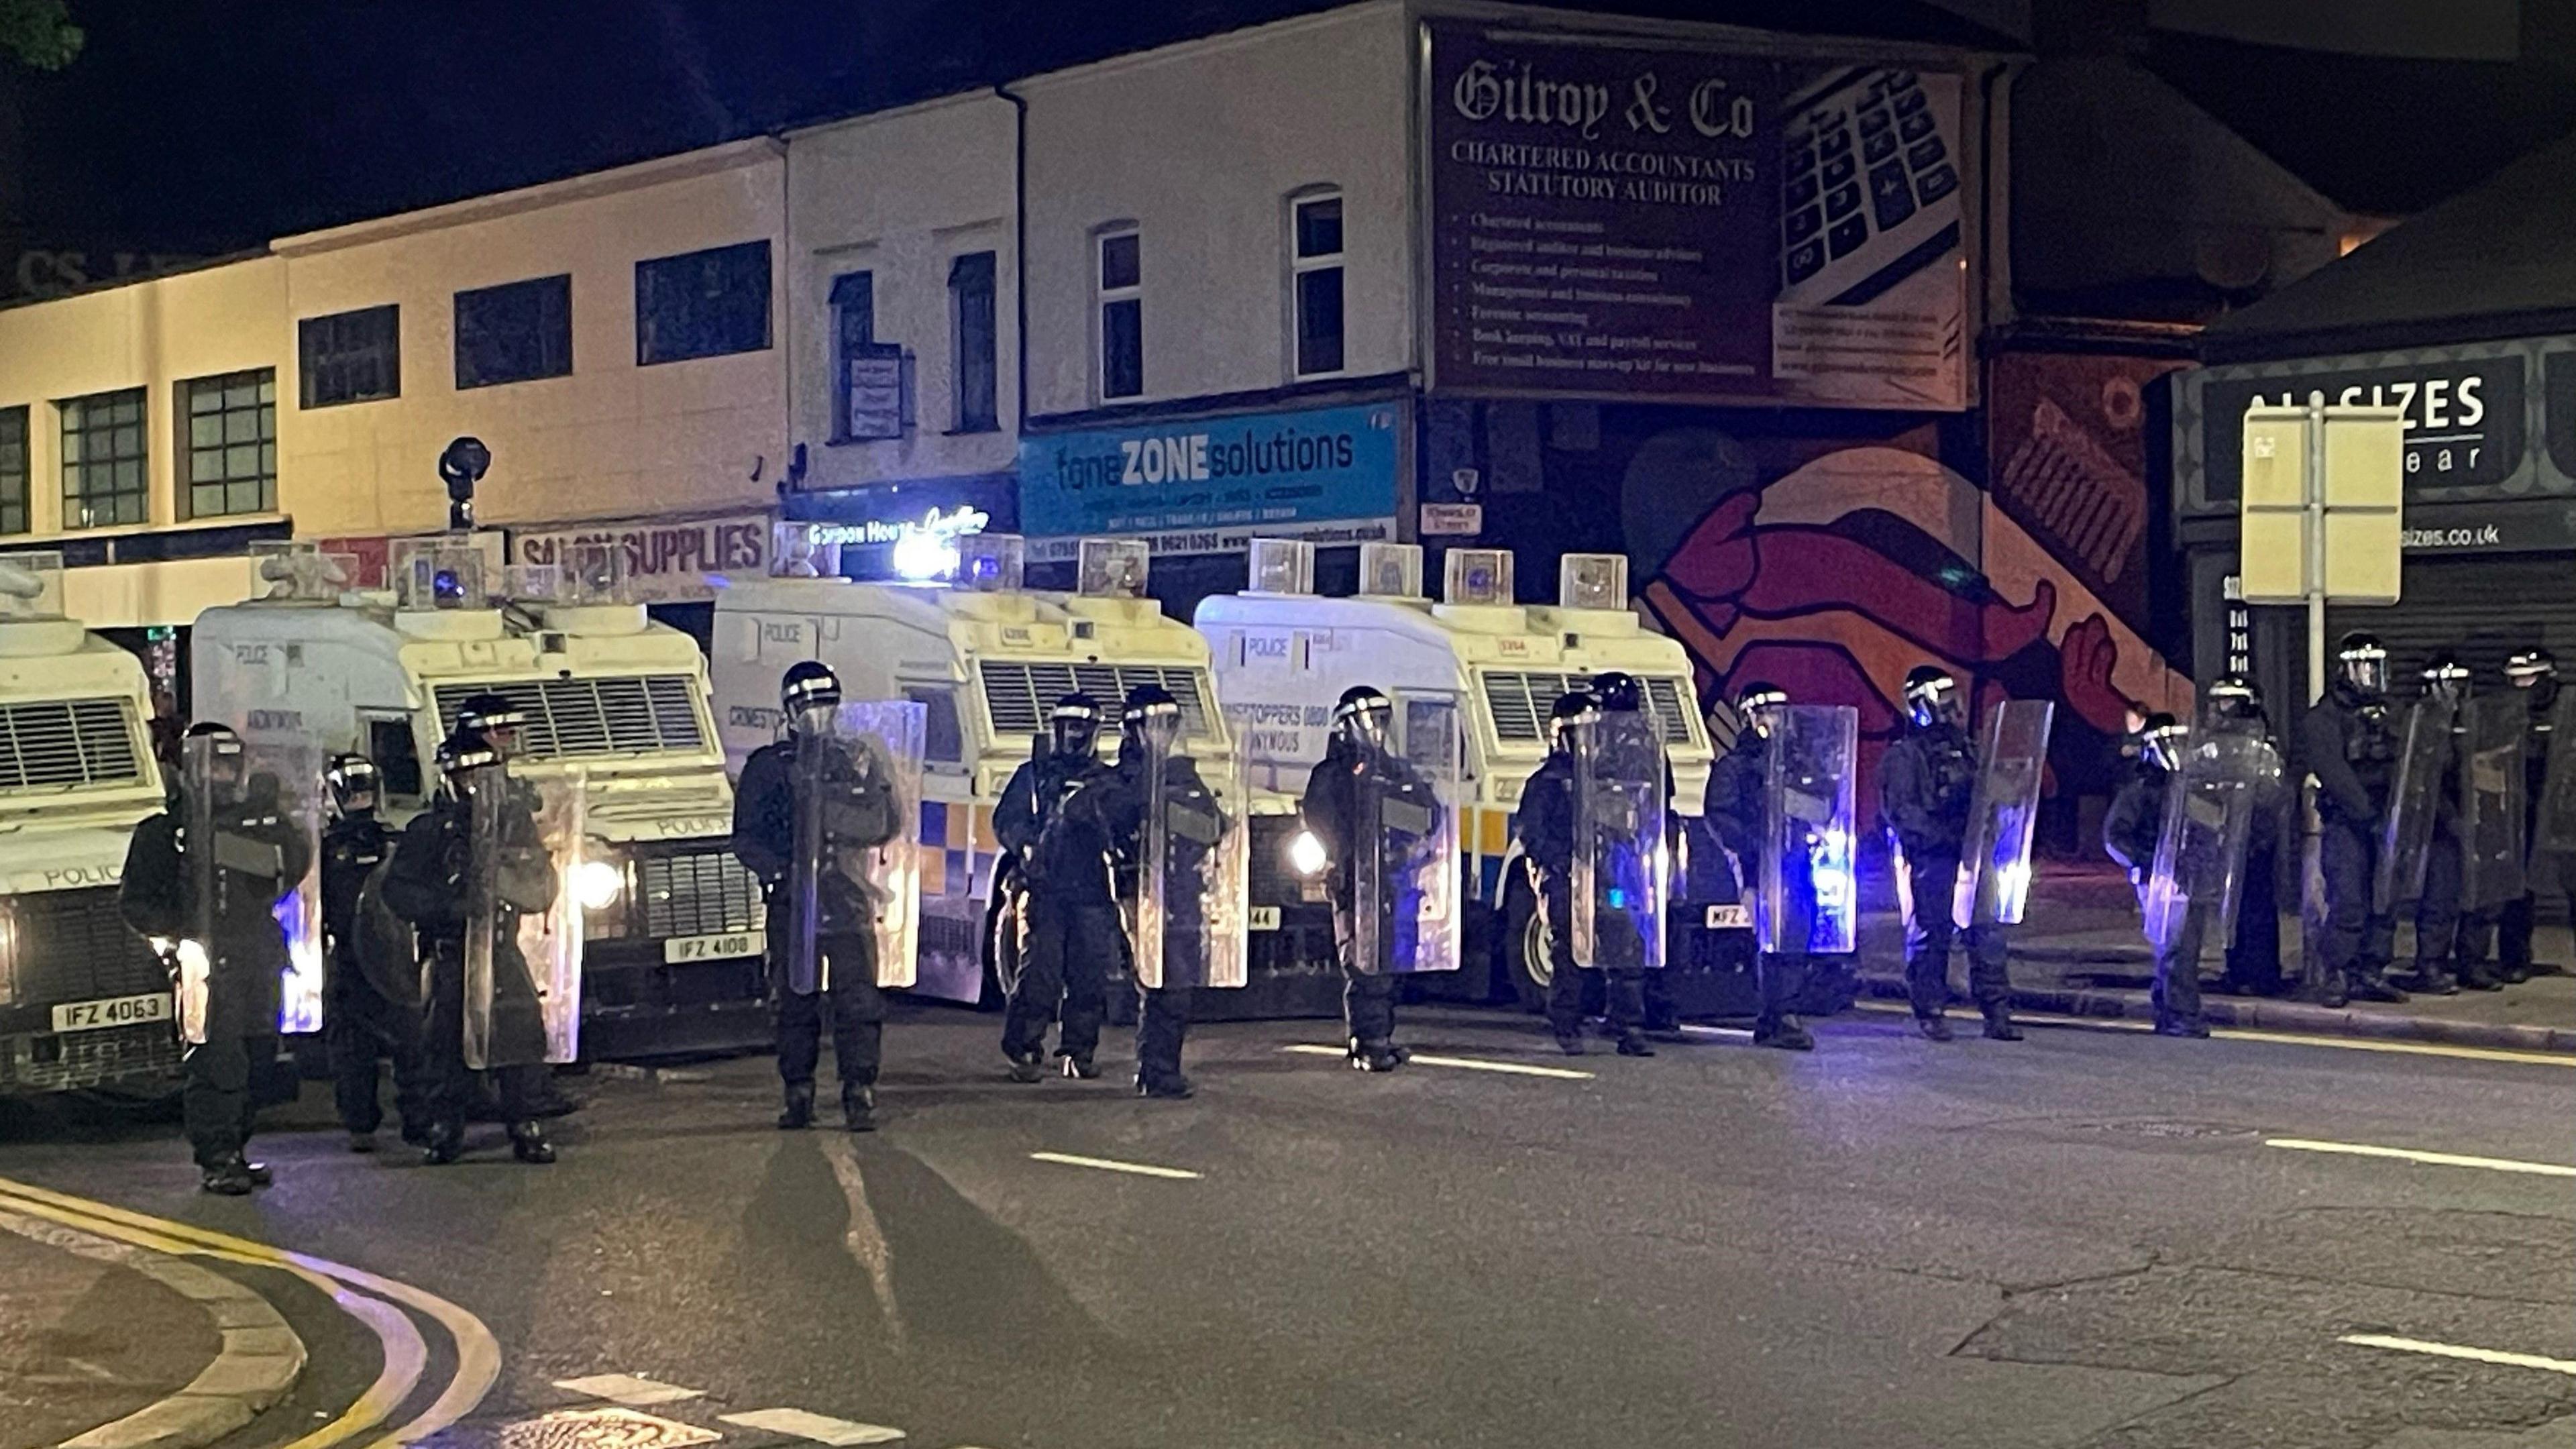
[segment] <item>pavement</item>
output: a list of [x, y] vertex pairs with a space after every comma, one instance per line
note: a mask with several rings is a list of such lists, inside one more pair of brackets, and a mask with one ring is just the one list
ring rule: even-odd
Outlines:
[[[2152, 954], [2142, 938], [2134, 897], [2124, 877], [2106, 866], [2045, 863], [2035, 875], [2024, 923], [2012, 931], [2011, 968], [2019, 1009], [2151, 1021]], [[2576, 975], [2561, 971], [2492, 993], [2465, 992], [2449, 997], [2415, 996], [2403, 1004], [2354, 1003], [2338, 1009], [2292, 1000], [2205, 995], [2205, 1015], [2213, 1025], [2433, 1041], [2523, 1050], [2576, 1051]], [[1902, 999], [1902, 920], [1890, 903], [1866, 901], [1859, 935], [1866, 982], [1880, 999]], [[2544, 962], [2576, 962], [2576, 945], [2565, 925], [2541, 925], [2535, 935], [2535, 957]], [[2280, 937], [2285, 979], [2296, 981], [2302, 964], [2302, 928], [2295, 913], [2282, 916]], [[2397, 960], [2412, 960], [2412, 924], [2400, 923]], [[2204, 980], [2215, 986], [2220, 955], [2213, 946], [2204, 964]]]
[[892, 1443], [935, 1449], [1776, 1446], [2136, 1449], [2535, 1449], [2576, 1443], [2576, 1058], [2407, 1042], [2238, 1036], [2176, 1042], [2115, 1024], [2039, 1025], [2025, 1044], [1921, 1042], [1898, 1011], [1860, 1010], [1820, 1024], [1816, 1053], [1778, 1054], [1704, 1028], [1650, 1060], [1556, 1054], [1537, 1021], [1499, 1010], [1408, 1010], [1414, 1065], [1382, 1079], [1344, 1069], [1328, 1022], [1225, 1023], [1191, 1035], [1192, 1102], [1140, 1102], [1124, 1089], [1128, 1043], [1113, 1035], [1100, 1082], [1007, 1083], [987, 1015], [908, 1005], [889, 1026], [879, 1134], [776, 1132], [773, 1066], [759, 1057], [579, 1078], [554, 1168], [516, 1166], [493, 1128], [458, 1167], [346, 1153], [319, 1088], [275, 1115], [260, 1144], [279, 1182], [246, 1201], [203, 1197], [168, 1126], [63, 1124], [44, 1112], [0, 1113], [0, 1211], [16, 1200], [115, 1205], [189, 1242], [281, 1247], [382, 1312], [372, 1331], [318, 1294], [281, 1308], [313, 1349], [304, 1383], [220, 1449], [284, 1449], [390, 1378], [374, 1422], [439, 1449], [616, 1443], [626, 1449]]
[[0, 1449], [199, 1449], [241, 1429], [292, 1390], [305, 1365], [304, 1344], [269, 1301], [253, 1290], [185, 1257], [85, 1230], [76, 1220], [15, 1201], [0, 1209]]

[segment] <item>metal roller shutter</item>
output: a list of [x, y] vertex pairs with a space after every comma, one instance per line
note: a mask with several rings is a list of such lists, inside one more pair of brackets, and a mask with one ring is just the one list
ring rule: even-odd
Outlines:
[[2351, 629], [2379, 634], [2391, 652], [2392, 681], [2402, 698], [2428, 655], [2442, 647], [2459, 648], [2481, 688], [2501, 685], [2500, 669], [2507, 655], [2536, 641], [2556, 654], [2564, 670], [2576, 673], [2576, 555], [2549, 555], [2409, 561], [2405, 568], [2403, 601], [2394, 607], [2330, 607], [2328, 619], [2330, 642]]

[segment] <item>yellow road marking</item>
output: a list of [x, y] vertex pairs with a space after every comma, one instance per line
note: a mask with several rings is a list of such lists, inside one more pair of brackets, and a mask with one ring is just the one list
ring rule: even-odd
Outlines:
[[[77, 1218], [74, 1225], [104, 1231], [109, 1224], [179, 1246], [164, 1251], [205, 1252], [260, 1266], [318, 1275], [420, 1312], [441, 1325], [456, 1345], [457, 1367], [448, 1385], [420, 1415], [373, 1442], [368, 1449], [394, 1449], [450, 1426], [480, 1403], [497, 1379], [500, 1349], [485, 1325], [473, 1314], [444, 1299], [407, 1284], [332, 1261], [0, 1177], [0, 1203], [21, 1210], [48, 1209]], [[372, 1426], [372, 1422], [351, 1422], [365, 1404], [363, 1400], [340, 1419], [297, 1442], [291, 1449], [321, 1449]]]
[[2537, 1369], [2576, 1376], [2576, 1362], [2542, 1356], [2372, 1334], [2358, 1334], [2339, 1337], [2339, 1343], [2508, 1366]]
[[1035, 1161], [1173, 1180], [1199, 1180], [1203, 1175], [1194, 1171], [1048, 1151], [1030, 1152], [1029, 1158]]
[[2576, 1166], [2306, 1139], [2275, 1138], [2266, 1140], [2266, 1146], [2308, 1152], [2392, 1159], [2427, 1165], [2473, 1168], [2505, 1172], [2560, 1177], [2576, 1177]]
[[[2576, 1069], [2576, 1054], [2306, 1034], [2246, 1028], [2213, 1027], [2212, 1039], [2330, 1048], [2344, 1050], [2505, 1062]], [[2014, 1021], [2019, 1024], [2136, 1033], [2151, 1033], [2151, 1022], [2121, 1018], [2014, 1012]], [[1910, 1015], [1910, 1008], [1898, 1003], [1859, 1002], [1855, 1009], [1876, 1014]], [[1981, 1019], [1972, 1009], [1952, 1008], [1946, 1014], [1956, 1020], [1974, 1021]]]
[[[1483, 1059], [1413, 1053], [1407, 1059], [1409, 1064], [1502, 1074], [1520, 1075], [1563, 1080], [1594, 1080], [1595, 1074], [1580, 1070]], [[1315, 1044], [1288, 1044], [1281, 1049], [1293, 1053], [1341, 1058], [1347, 1056], [1347, 1048]]]

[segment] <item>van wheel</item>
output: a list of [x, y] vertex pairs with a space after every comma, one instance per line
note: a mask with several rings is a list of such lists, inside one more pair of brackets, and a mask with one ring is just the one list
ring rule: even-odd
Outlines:
[[1525, 869], [1515, 862], [1507, 870], [1501, 925], [1496, 945], [1500, 957], [1499, 970], [1508, 979], [1514, 996], [1525, 1011], [1536, 1013], [1544, 1009], [1552, 976], [1551, 933]]

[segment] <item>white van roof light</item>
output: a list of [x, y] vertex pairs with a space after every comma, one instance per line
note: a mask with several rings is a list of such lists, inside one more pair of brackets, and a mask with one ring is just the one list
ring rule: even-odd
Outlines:
[[1423, 549], [1419, 545], [1388, 542], [1370, 542], [1360, 545], [1359, 596], [1414, 599], [1422, 596]]
[[1150, 564], [1150, 544], [1141, 538], [1085, 538], [1079, 541], [1077, 591], [1082, 597], [1145, 598]]
[[976, 592], [1015, 593], [1023, 588], [1025, 543], [1021, 535], [1004, 533], [978, 533], [959, 536], [956, 542], [958, 559], [956, 587]]
[[63, 588], [63, 559], [60, 550], [38, 550], [0, 555], [0, 622], [19, 620], [58, 619], [64, 617]]
[[1314, 545], [1309, 541], [1255, 538], [1249, 544], [1249, 572], [1247, 592], [1268, 595], [1311, 595], [1314, 591]]
[[1444, 603], [1451, 605], [1508, 606], [1514, 603], [1513, 556], [1509, 550], [1451, 548], [1445, 557]]
[[1558, 606], [1567, 609], [1624, 611], [1630, 607], [1627, 580], [1628, 560], [1624, 554], [1586, 554], [1571, 553], [1561, 556]]
[[353, 554], [322, 552], [315, 541], [265, 540], [249, 544], [250, 580], [248, 598], [256, 602], [336, 604], [342, 591], [357, 586], [358, 561]]

